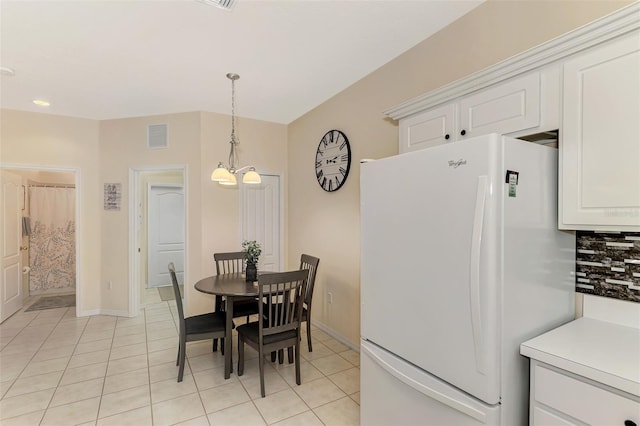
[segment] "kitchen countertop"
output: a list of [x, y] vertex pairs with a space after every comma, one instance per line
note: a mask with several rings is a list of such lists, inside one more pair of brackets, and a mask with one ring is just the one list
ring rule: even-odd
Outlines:
[[588, 317], [582, 317], [521, 344], [520, 353], [525, 356], [587, 378], [640, 397], [640, 329]]

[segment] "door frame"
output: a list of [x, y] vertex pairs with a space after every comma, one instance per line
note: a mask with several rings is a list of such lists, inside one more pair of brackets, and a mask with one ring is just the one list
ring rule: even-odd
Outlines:
[[[138, 250], [139, 245], [138, 238], [140, 225], [137, 219], [138, 206], [142, 199], [139, 189], [141, 173], [146, 172], [177, 171], [182, 171], [183, 175], [184, 197], [184, 218], [185, 240], [184, 257], [185, 261], [184, 282], [188, 282], [188, 269], [186, 264], [188, 259], [189, 233], [188, 207], [189, 203], [188, 178], [188, 164], [174, 164], [172, 165], [143, 166], [129, 167], [129, 283], [129, 308], [128, 317], [135, 317], [139, 314], [141, 286], [140, 277], [141, 266], [140, 257]], [[184, 299], [185, 307], [188, 303], [188, 292], [185, 292]]]
[[[280, 246], [279, 255], [280, 259], [279, 270], [284, 271], [285, 260], [284, 253], [285, 255], [284, 238], [285, 211], [284, 192], [285, 188], [283, 174], [279, 172], [266, 172], [259, 174], [269, 176], [277, 176], [279, 179], [279, 208], [280, 212], [279, 223], [280, 230], [279, 234]], [[244, 219], [244, 189], [247, 184], [239, 183], [239, 203], [240, 225], [240, 240], [243, 241], [245, 233], [245, 229], [246, 225]], [[237, 180], [241, 183], [241, 178]]]
[[[82, 244], [81, 231], [83, 228], [82, 203], [82, 175], [80, 167], [49, 166], [15, 163], [0, 163], [0, 169], [12, 170], [35, 171], [61, 172], [74, 173], [75, 197], [75, 211], [76, 233], [75, 241], [76, 259], [76, 284], [75, 288], [76, 296], [76, 317], [84, 316], [82, 301], [83, 283], [82, 276]], [[25, 197], [29, 195], [25, 194]]]

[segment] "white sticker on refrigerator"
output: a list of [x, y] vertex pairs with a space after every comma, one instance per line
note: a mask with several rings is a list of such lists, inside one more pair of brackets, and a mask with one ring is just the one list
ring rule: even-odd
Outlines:
[[506, 175], [505, 184], [506, 182], [509, 186], [508, 191], [508, 196], [511, 197], [516, 197], [516, 190], [518, 183], [519, 176], [519, 172], [515, 171], [507, 170]]

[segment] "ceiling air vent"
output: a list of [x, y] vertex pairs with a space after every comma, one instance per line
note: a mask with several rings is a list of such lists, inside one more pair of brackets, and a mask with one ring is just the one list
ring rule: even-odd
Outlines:
[[231, 11], [235, 5], [236, 1], [237, 0], [196, 0], [198, 1], [205, 4], [214, 6], [227, 11]]
[[155, 124], [148, 126], [147, 139], [148, 148], [153, 149], [158, 149], [167, 148], [167, 124]]

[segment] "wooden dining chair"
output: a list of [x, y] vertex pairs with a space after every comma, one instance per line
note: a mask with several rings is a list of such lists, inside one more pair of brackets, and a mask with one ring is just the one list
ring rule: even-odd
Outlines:
[[[301, 316], [301, 322], [306, 322], [306, 331], [308, 347], [309, 352], [312, 352], [311, 325], [311, 308], [316, 275], [320, 259], [306, 254], [301, 254], [300, 269], [308, 270], [309, 275], [308, 276], [307, 285], [305, 294], [303, 308]], [[278, 352], [278, 359], [280, 364], [282, 364], [284, 355], [282, 350]], [[289, 349], [288, 357], [289, 363], [293, 362], [293, 355], [290, 347]], [[276, 354], [272, 352], [271, 357], [272, 362], [276, 360]]]
[[[183, 305], [174, 265], [173, 263], [169, 263], [168, 268], [170, 273], [175, 296], [179, 319], [179, 340], [178, 353], [176, 365], [179, 365], [178, 382], [183, 381], [183, 376], [186, 357], [186, 342], [221, 338], [223, 342], [226, 337], [226, 318], [224, 312], [213, 312], [186, 318], [184, 316]], [[224, 345], [221, 350], [224, 351]]]
[[308, 275], [308, 270], [299, 270], [287, 272], [263, 274], [258, 277], [258, 285], [259, 299], [265, 302], [259, 304], [259, 320], [238, 326], [238, 375], [242, 376], [244, 368], [244, 343], [258, 351], [258, 356], [261, 390], [261, 395], [265, 398], [264, 369], [264, 354], [293, 346], [295, 355], [296, 384], [301, 385], [300, 370], [300, 323]]
[[320, 259], [306, 254], [301, 254], [300, 269], [305, 269], [309, 271], [309, 274], [307, 282], [307, 286], [305, 294], [303, 308], [301, 316], [301, 321], [306, 322], [306, 329], [308, 348], [309, 352], [312, 352], [311, 327], [311, 308], [316, 275]]
[[[238, 252], [230, 252], [214, 253], [214, 259], [216, 266], [216, 274], [240, 273], [244, 272], [246, 255], [242, 250]], [[258, 303], [256, 298], [250, 297], [244, 298], [234, 298], [233, 318], [246, 317], [248, 323], [251, 315], [258, 314]], [[215, 301], [215, 311], [224, 312], [224, 302], [222, 296], [216, 296]], [[213, 340], [213, 350], [217, 351], [217, 339]]]

